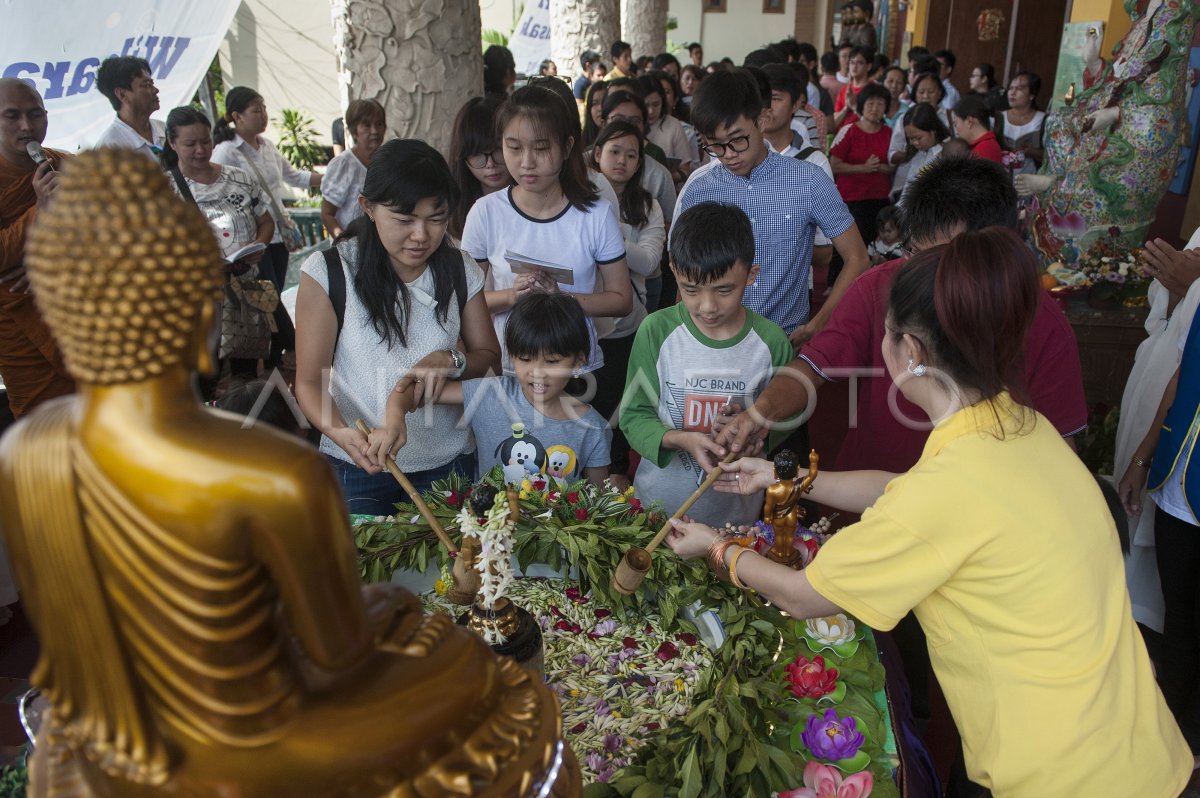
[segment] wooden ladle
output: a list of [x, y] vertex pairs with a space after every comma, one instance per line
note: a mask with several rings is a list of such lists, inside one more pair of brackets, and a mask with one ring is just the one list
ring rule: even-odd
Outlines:
[[[673, 527], [672, 521], [682, 517], [716, 481], [722, 473], [721, 469], [713, 468], [705, 479], [665, 523], [645, 547], [634, 547], [628, 550], [614, 572], [611, 583], [613, 589], [623, 595], [632, 595], [641, 585], [652, 564], [651, 554], [663, 541]], [[721, 462], [727, 464], [736, 459], [739, 453], [730, 451]]]

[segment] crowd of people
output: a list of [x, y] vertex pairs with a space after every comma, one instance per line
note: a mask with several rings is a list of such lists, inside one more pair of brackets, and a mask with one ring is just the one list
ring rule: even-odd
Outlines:
[[[386, 110], [372, 99], [351, 102], [343, 119], [350, 145], [321, 172], [296, 169], [267, 138], [267, 104], [253, 88], [233, 88], [217, 125], [191, 106], [172, 109], [162, 125], [150, 67], [142, 59], [113, 56], [100, 67], [96, 81], [118, 115], [98, 144], [137, 149], [160, 161], [178, 194], [207, 218], [226, 266], [218, 356], [227, 374], [249, 381], [295, 357], [295, 395], [355, 514], [388, 515], [406, 497], [384, 467], [393, 458], [420, 491], [453, 471], [474, 477], [500, 466], [507, 477], [610, 484], [674, 508], [715, 467], [724, 475], [667, 540], [680, 557], [708, 556], [719, 574], [735, 559], [740, 580], [799, 618], [847, 611], [894, 637], [919, 704], [930, 662], [964, 740], [964, 775], [998, 795], [1134, 793], [1175, 798], [1189, 781], [1200, 747], [1200, 623], [1195, 575], [1200, 569], [1196, 478], [1187, 476], [1200, 397], [1195, 324], [1176, 324], [1162, 361], [1185, 366], [1158, 387], [1120, 487], [1131, 515], [1139, 515], [1147, 473], [1172, 561], [1161, 577], [1167, 624], [1159, 687], [1132, 613], [1113, 519], [1095, 481], [1072, 450], [1087, 421], [1078, 348], [1063, 311], [1039, 289], [1036, 261], [1019, 235], [1011, 169], [1035, 169], [1043, 157], [1038, 75], [1019, 72], [1002, 92], [991, 64], [977, 64], [963, 95], [954, 87], [955, 54], [911, 49], [906, 71], [877, 56], [872, 27], [854, 16], [842, 45], [825, 53], [790, 39], [748, 52], [742, 66], [705, 60], [700, 44], [687, 46], [687, 65], [668, 53], [637, 58], [625, 41], [582, 53], [573, 85], [548, 61], [520, 88], [511, 52], [489, 47], [479, 97], [463, 98], [445, 155], [421, 140], [388, 140]], [[53, 196], [68, 154], [53, 151], [37, 166], [26, 148], [45, 139], [48, 121], [39, 94], [23, 81], [0, 79], [0, 195], [0, 367], [15, 415], [74, 388], [21, 275], [24, 234]], [[854, 378], [859, 416], [812, 497], [863, 519], [841, 530], [802, 574], [730, 545], [713, 527], [756, 517], [774, 472], [761, 452], [808, 448], [806, 424], [823, 384]], [[303, 262], [294, 315], [251, 302], [252, 283], [282, 288], [295, 230], [283, 207], [286, 186], [322, 192], [321, 218], [334, 243]], [[937, 780], [923, 752], [908, 750], [906, 777], [933, 792]], [[274, 323], [248, 347], [242, 321], [256, 312]], [[1154, 245], [1164, 276], [1181, 272], [1179, 251]]]

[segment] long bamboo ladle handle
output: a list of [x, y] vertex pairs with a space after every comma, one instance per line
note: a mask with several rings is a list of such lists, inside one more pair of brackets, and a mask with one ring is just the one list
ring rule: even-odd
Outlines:
[[[401, 470], [393, 458], [389, 456], [386, 460], [386, 468], [412, 499], [420, 514], [430, 526], [440, 541], [451, 555], [457, 555], [458, 549], [447, 534], [436, 517], [407, 477]], [[354, 426], [365, 435], [370, 435], [370, 430], [363, 420], [359, 419]]]
[[[672, 520], [682, 517], [704, 493], [708, 491], [722, 473], [721, 468], [714, 468], [697, 488], [666, 522], [656, 535], [645, 547], [645, 551], [649, 553], [659, 546], [673, 527]], [[721, 461], [724, 465], [731, 462], [738, 457], [738, 452], [731, 451]]]

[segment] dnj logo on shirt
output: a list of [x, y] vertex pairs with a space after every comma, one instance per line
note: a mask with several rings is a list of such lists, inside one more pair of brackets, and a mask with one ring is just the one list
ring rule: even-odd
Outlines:
[[687, 431], [698, 431], [706, 433], [711, 431], [722, 407], [729, 401], [727, 396], [714, 396], [707, 394], [699, 394], [689, 393], [684, 395], [684, 410], [683, 429]]

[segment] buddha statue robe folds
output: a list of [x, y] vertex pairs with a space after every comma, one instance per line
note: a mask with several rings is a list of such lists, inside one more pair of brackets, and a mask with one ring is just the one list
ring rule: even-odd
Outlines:
[[211, 367], [211, 333], [221, 278], [219, 257], [202, 217], [175, 197], [153, 163], [124, 151], [102, 150], [79, 156], [64, 173], [57, 198], [30, 236], [29, 269], [38, 301], [81, 391], [42, 407], [0, 441], [0, 517], [26, 608], [43, 647], [33, 679], [51, 702], [30, 765], [32, 796], [221, 796], [231, 798], [394, 798], [452, 796], [578, 795], [579, 775], [562, 737], [558, 702], [548, 689], [445, 616], [423, 614], [415, 597], [399, 589], [360, 586], [352, 537], [336, 482], [319, 452], [283, 434], [198, 405], [192, 371]]

